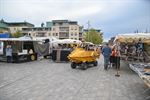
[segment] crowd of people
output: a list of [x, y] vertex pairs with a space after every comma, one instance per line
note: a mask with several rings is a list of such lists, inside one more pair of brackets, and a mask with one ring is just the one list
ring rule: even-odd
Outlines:
[[102, 47], [102, 51], [101, 51], [104, 57], [104, 69], [107, 70], [108, 70], [108, 66], [110, 65], [110, 67], [114, 67], [113, 66], [117, 68], [115, 69], [120, 69], [120, 48], [119, 44], [117, 44], [111, 48], [108, 43], [107, 45], [106, 43], [106, 45]]
[[102, 51], [102, 53], [104, 57], [104, 69], [106, 70], [108, 69], [108, 65], [112, 66], [110, 67], [114, 66], [118, 69], [120, 69], [120, 61], [121, 55], [125, 54], [123, 55], [125, 55], [125, 59], [128, 60], [129, 58], [129, 57], [133, 59], [138, 59], [138, 60], [142, 58], [140, 58], [141, 56], [144, 61], [144, 45], [141, 39], [139, 39], [138, 42], [133, 41], [131, 44], [127, 43], [129, 44], [125, 43], [127, 44], [123, 43], [125, 44], [116, 43], [114, 46], [110, 47], [109, 44], [105, 44], [107, 45], [103, 46]]
[[[128, 46], [130, 45], [125, 44], [123, 45], [117, 44], [111, 47], [110, 48], [109, 44], [107, 44], [100, 49], [102, 50], [100, 50], [104, 57], [104, 69], [107, 70], [108, 70], [108, 66], [110, 65], [110, 67], [117, 67], [115, 68], [120, 69], [120, 57], [121, 53], [123, 53], [127, 56], [126, 57], [127, 60], [129, 55], [133, 56], [134, 55], [138, 57], [142, 55], [143, 53], [143, 44], [141, 40], [139, 38], [139, 41], [137, 43], [133, 42], [132, 45]], [[11, 45], [7, 45], [6, 49], [5, 53], [6, 52], [7, 61], [8, 63], [12, 62], [12, 50]], [[57, 50], [58, 48], [61, 49], [59, 48], [63, 49], [67, 49], [72, 47], [69, 45], [63, 44], [65, 45], [58, 45], [58, 46]], [[93, 50], [93, 48], [95, 47], [91, 46], [92, 49], [89, 50]]]
[[124, 56], [125, 55], [126, 60], [128, 60], [130, 58], [139, 60], [141, 56], [142, 57], [144, 61], [144, 46], [140, 38], [138, 42], [133, 41], [133, 42], [129, 44], [125, 43], [121, 45], [121, 52]]

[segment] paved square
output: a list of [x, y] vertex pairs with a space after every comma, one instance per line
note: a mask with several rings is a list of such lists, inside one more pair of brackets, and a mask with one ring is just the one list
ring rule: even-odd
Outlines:
[[145, 96], [146, 98], [150, 93], [147, 92], [145, 93], [142, 92], [147, 88], [143, 82], [138, 76], [137, 74], [136, 74], [128, 68], [127, 64], [123, 63], [121, 65], [120, 77], [115, 77], [116, 71], [115, 69], [111, 68], [107, 71], [103, 70], [103, 66], [102, 59], [104, 58], [100, 58], [99, 61], [99, 66], [97, 67], [93, 67], [83, 71], [84, 70], [76, 69], [71, 69], [70, 64], [71, 63], [56, 63], [51, 61], [47, 59], [43, 59], [43, 60], [18, 64], [9, 64], [0, 62], [0, 100], [145, 100]]

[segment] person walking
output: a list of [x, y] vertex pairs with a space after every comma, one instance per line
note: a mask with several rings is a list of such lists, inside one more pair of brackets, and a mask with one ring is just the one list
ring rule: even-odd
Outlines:
[[107, 70], [108, 68], [109, 63], [110, 59], [111, 53], [112, 52], [110, 47], [109, 46], [107, 42], [106, 47], [105, 45], [102, 49], [102, 53], [104, 57], [104, 69]]
[[112, 51], [110, 58], [110, 63], [111, 67], [117, 66], [116, 65], [116, 61], [115, 61], [117, 53], [115, 47], [114, 48], [113, 46]]
[[7, 45], [6, 50], [7, 63], [11, 63], [12, 61], [12, 50], [11, 45]]
[[120, 43], [117, 43], [116, 48], [116, 55], [115, 60], [117, 72], [115, 76], [120, 77], [119, 70], [120, 72], [120, 56], [121, 56], [120, 52], [121, 48], [120, 47]]

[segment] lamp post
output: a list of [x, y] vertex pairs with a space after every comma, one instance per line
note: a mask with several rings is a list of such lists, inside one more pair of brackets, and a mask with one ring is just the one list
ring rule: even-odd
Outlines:
[[87, 24], [88, 24], [87, 34], [88, 32], [88, 41], [90, 42], [89, 30], [90, 26], [90, 22], [89, 20]]

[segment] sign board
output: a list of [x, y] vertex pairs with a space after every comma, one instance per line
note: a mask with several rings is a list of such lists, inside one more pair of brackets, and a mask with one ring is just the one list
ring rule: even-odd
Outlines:
[[4, 55], [3, 54], [4, 43], [2, 42], [0, 42], [0, 55]]

